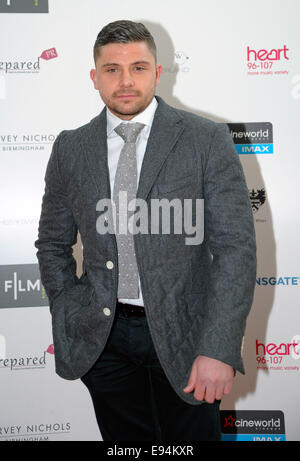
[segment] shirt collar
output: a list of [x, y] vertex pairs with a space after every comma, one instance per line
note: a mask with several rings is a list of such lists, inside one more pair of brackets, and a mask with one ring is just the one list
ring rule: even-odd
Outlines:
[[[114, 114], [106, 106], [107, 112], [107, 135], [108, 137], [114, 133], [114, 129], [122, 122], [127, 123], [133, 123], [137, 122], [145, 124], [148, 129], [150, 129], [153, 121], [154, 116], [158, 103], [154, 96], [151, 102], [144, 111], [134, 117], [129, 121], [125, 121], [121, 119]], [[117, 136], [117, 133], [114, 134]]]

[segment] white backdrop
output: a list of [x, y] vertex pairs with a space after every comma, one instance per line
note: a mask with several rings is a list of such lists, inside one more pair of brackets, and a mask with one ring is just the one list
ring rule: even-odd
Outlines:
[[[36, 237], [44, 184], [44, 173], [54, 139], [61, 130], [75, 128], [85, 123], [99, 113], [103, 105], [89, 78], [89, 70], [93, 67], [92, 48], [98, 32], [106, 23], [119, 19], [130, 19], [142, 22], [151, 30], [157, 43], [160, 61], [165, 69], [157, 92], [171, 105], [191, 111], [214, 120], [229, 123], [236, 140], [242, 141], [244, 134], [237, 135], [239, 124], [246, 124], [243, 132], [254, 130], [245, 143], [254, 152], [240, 155], [253, 205], [258, 248], [258, 276], [253, 307], [248, 320], [244, 348], [245, 376], [237, 374], [232, 394], [222, 400], [221, 410], [240, 411], [254, 420], [260, 411], [265, 411], [265, 421], [271, 411], [283, 412], [286, 430], [277, 428], [276, 418], [259, 434], [277, 431], [289, 440], [300, 440], [299, 407], [300, 362], [299, 261], [299, 236], [300, 226], [297, 199], [299, 194], [298, 175], [300, 165], [298, 139], [300, 115], [300, 35], [299, 30], [300, 2], [296, 0], [190, 0], [183, 2], [172, 0], [141, 2], [137, 0], [105, 2], [97, 0], [23, 0], [33, 12], [21, 13], [4, 8], [18, 8], [19, 0], [0, 0], [0, 190], [0, 440], [101, 440], [88, 393], [80, 381], [65, 381], [55, 375], [50, 318], [46, 296], [40, 283], [34, 242]], [[38, 13], [33, 9], [48, 4], [48, 13]], [[75, 249], [80, 274], [80, 244]], [[266, 138], [272, 127], [273, 138]], [[256, 140], [260, 130], [261, 140]]]

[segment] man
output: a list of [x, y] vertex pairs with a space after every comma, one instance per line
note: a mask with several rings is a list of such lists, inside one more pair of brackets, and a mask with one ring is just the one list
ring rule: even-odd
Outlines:
[[[222, 397], [230, 392], [235, 371], [244, 372], [241, 354], [246, 320], [252, 301], [256, 269], [255, 242], [252, 213], [242, 169], [227, 127], [169, 106], [154, 94], [163, 69], [156, 62], [156, 48], [152, 36], [142, 24], [129, 21], [116, 21], [103, 28], [94, 45], [95, 68], [91, 72], [91, 78], [105, 105], [103, 111], [88, 124], [75, 130], [63, 131], [55, 141], [45, 176], [46, 185], [36, 246], [42, 280], [50, 302], [57, 374], [66, 379], [82, 379], [91, 395], [103, 440], [220, 440], [219, 404]], [[78, 279], [71, 247], [76, 243], [78, 229], [83, 243], [83, 275]], [[182, 206], [171, 216], [164, 208], [163, 218], [169, 218], [168, 232], [155, 213], [155, 203]], [[188, 216], [192, 218], [194, 237], [186, 226], [178, 232], [178, 224], [187, 224]], [[126, 211], [122, 201], [128, 192]], [[198, 219], [202, 208], [204, 221]], [[199, 236], [204, 223], [204, 235]]]

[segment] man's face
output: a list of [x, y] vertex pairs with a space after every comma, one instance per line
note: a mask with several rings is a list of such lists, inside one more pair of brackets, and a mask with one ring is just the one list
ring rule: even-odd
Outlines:
[[146, 108], [154, 96], [156, 87], [159, 81], [162, 70], [162, 65], [156, 65], [154, 56], [149, 49], [146, 42], [143, 41], [139, 42], [132, 42], [127, 44], [119, 43], [112, 43], [102, 46], [96, 62], [96, 69], [92, 69], [90, 73], [95, 89], [99, 90], [102, 100], [115, 115], [124, 120], [129, 120]]

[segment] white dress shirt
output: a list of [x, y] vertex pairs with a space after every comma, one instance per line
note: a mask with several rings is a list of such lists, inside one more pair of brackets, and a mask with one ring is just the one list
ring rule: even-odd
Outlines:
[[[110, 183], [111, 191], [113, 191], [116, 171], [121, 150], [124, 145], [124, 140], [113, 130], [121, 123], [135, 123], [137, 122], [145, 124], [145, 126], [138, 135], [136, 143], [137, 171], [137, 184], [139, 183], [139, 179], [144, 156], [154, 116], [158, 103], [154, 96], [151, 102], [144, 111], [133, 118], [129, 122], [121, 119], [115, 115], [107, 108], [107, 134], [108, 156], [108, 165], [110, 177]], [[143, 306], [144, 304], [141, 290], [140, 277], [139, 279], [139, 297], [135, 299], [118, 298], [119, 303], [120, 302]]]

